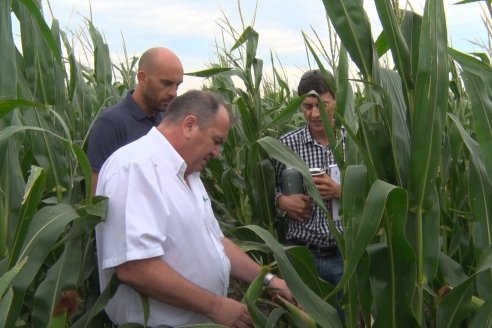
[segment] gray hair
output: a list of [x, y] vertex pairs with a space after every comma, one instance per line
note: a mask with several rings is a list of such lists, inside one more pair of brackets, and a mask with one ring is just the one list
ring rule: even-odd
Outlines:
[[197, 119], [201, 127], [206, 127], [214, 120], [219, 109], [222, 105], [227, 111], [231, 117], [230, 111], [223, 98], [218, 94], [206, 91], [198, 90], [190, 90], [175, 98], [170, 102], [164, 115], [164, 119], [168, 122], [174, 123], [178, 122], [189, 115], [194, 115]]

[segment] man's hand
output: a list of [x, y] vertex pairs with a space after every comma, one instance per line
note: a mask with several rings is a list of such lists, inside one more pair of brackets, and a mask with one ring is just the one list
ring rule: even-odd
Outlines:
[[272, 295], [273, 300], [276, 300], [277, 297], [280, 296], [287, 300], [291, 303], [295, 305], [297, 305], [297, 303], [295, 299], [287, 285], [284, 280], [277, 277], [275, 277], [270, 283], [268, 286], [268, 290]]
[[277, 204], [278, 208], [286, 212], [289, 217], [295, 220], [302, 222], [307, 220], [310, 218], [312, 209], [312, 200], [310, 196], [303, 194], [294, 194], [292, 195], [280, 195], [277, 200]]
[[253, 327], [253, 321], [249, 313], [246, 305], [229, 298], [217, 296], [217, 297], [211, 309], [211, 312], [206, 314], [213, 322], [224, 325], [228, 327], [245, 328], [249, 327]]
[[320, 194], [324, 200], [329, 200], [335, 198], [340, 198], [341, 189], [339, 184], [338, 184], [330, 177], [326, 174], [321, 175], [313, 177], [313, 180]]

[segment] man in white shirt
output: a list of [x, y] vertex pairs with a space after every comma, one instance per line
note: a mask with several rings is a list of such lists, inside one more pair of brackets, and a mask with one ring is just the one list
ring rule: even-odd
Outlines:
[[[118, 325], [129, 323], [144, 323], [144, 314], [140, 293], [149, 297], [150, 313], [148, 325], [152, 327], [163, 326], [176, 326], [212, 322], [233, 327], [252, 327], [252, 319], [245, 305], [227, 297], [229, 275], [246, 282], [252, 282], [262, 269], [230, 240], [223, 235], [213, 213], [209, 197], [200, 179], [200, 171], [211, 158], [219, 156], [228, 134], [231, 118], [225, 103], [216, 95], [202, 91], [190, 91], [172, 101], [161, 124], [143, 137], [117, 150], [105, 163], [100, 171], [96, 194], [110, 197], [106, 220], [96, 227], [97, 249], [101, 290], [104, 289], [115, 271], [122, 284], [107, 306], [106, 311], [113, 322]], [[295, 302], [284, 281], [274, 276], [269, 282], [269, 287], [290, 301]]]

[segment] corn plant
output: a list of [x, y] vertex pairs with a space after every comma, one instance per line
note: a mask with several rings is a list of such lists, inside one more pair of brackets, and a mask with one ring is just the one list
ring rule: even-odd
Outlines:
[[[105, 215], [106, 199], [90, 197], [91, 169], [83, 149], [89, 129], [96, 114], [109, 103], [117, 102], [120, 93], [112, 83], [112, 65], [109, 59], [109, 51], [100, 34], [89, 20], [87, 26], [93, 48], [94, 69], [86, 67], [77, 60], [68, 36], [59, 27], [55, 18], [50, 28], [45, 21], [38, 1], [29, 0], [9, 0], [0, 2], [0, 45], [1, 49], [0, 114], [0, 177], [0, 327], [24, 326], [47, 327], [63, 327], [69, 322], [75, 326], [102, 325], [104, 321], [101, 304], [115, 291], [114, 284], [98, 301], [99, 293], [93, 237], [93, 228]], [[18, 19], [20, 30], [20, 49], [15, 45], [11, 19]]]
[[[361, 313], [367, 326], [399, 327], [468, 325], [475, 327], [490, 321], [490, 226], [491, 182], [490, 167], [491, 113], [490, 99], [492, 92], [490, 63], [484, 55], [473, 57], [448, 48], [443, 1], [427, 1], [423, 17], [393, 7], [389, 1], [375, 1], [383, 30], [376, 43], [371, 39], [371, 26], [360, 1], [324, 1], [326, 11], [342, 42], [341, 60], [337, 73], [348, 77], [344, 48], [357, 67], [364, 87], [362, 98], [356, 101], [357, 124], [350, 124], [344, 115], [337, 114], [357, 148], [358, 156], [347, 156], [357, 160], [341, 166], [344, 171], [342, 201], [345, 231], [338, 241], [345, 259], [345, 272], [341, 282], [333, 291], [345, 288], [346, 326], [357, 326], [356, 313]], [[265, 137], [261, 142], [271, 155], [299, 169], [309, 182], [309, 172], [293, 157], [288, 157], [276, 141]], [[337, 103], [346, 115], [347, 81], [338, 76]], [[396, 69], [381, 68], [378, 57], [390, 50]], [[313, 198], [322, 206], [321, 202], [312, 188]]]

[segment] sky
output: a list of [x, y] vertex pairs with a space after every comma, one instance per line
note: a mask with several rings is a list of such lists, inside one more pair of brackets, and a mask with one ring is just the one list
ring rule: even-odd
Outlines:
[[[264, 60], [264, 71], [269, 73], [270, 51], [274, 52], [288, 76], [290, 85], [295, 85], [303, 71], [315, 67], [308, 60], [302, 35], [303, 30], [311, 37], [315, 36], [313, 30], [324, 40], [328, 40], [328, 25], [322, 0], [146, 0], [132, 1], [110, 0], [48, 0], [42, 0], [43, 9], [46, 20], [50, 23], [52, 15], [58, 20], [62, 29], [76, 34], [83, 30], [87, 31], [84, 20], [91, 17], [94, 24], [105, 38], [113, 57], [113, 62], [118, 62], [123, 56], [125, 46], [128, 56], [140, 56], [146, 49], [157, 46], [163, 46], [171, 49], [179, 56], [184, 66], [185, 72], [191, 72], [205, 69], [217, 59], [215, 44], [223, 45], [222, 35], [225, 18], [239, 32], [243, 30], [243, 26], [253, 25], [259, 36], [259, 47], [257, 57]], [[453, 47], [464, 52], [482, 51], [475, 43], [488, 43], [486, 29], [482, 21], [483, 11], [480, 5], [473, 3], [462, 5], [452, 5], [459, 0], [444, 0], [450, 41]], [[365, 8], [371, 23], [374, 40], [382, 29], [372, 0], [365, 0]], [[185, 76], [180, 92], [201, 86], [203, 79]], [[424, 0], [412, 0], [413, 10], [422, 15]], [[226, 40], [227, 46], [232, 46], [232, 38]], [[405, 6], [406, 0], [400, 0], [400, 6]], [[74, 43], [81, 43], [74, 37]], [[241, 23], [240, 9], [243, 19]]]

